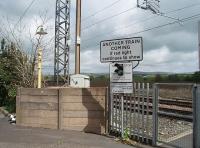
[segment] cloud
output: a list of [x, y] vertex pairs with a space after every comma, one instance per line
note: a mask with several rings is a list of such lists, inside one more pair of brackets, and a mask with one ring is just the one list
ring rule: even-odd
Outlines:
[[[88, 27], [92, 24], [97, 23], [90, 28], [82, 30], [81, 55], [81, 72], [108, 72], [108, 64], [101, 64], [99, 61], [99, 42], [103, 40], [137, 36], [142, 36], [144, 41], [144, 60], [136, 70], [147, 71], [164, 71], [183, 72], [196, 71], [198, 67], [198, 56], [197, 58], [198, 52], [197, 24], [198, 18], [180, 25], [178, 23], [173, 25], [155, 29], [150, 29], [151, 28], [174, 21], [174, 20], [154, 15], [149, 11], [147, 11], [137, 8], [122, 14], [118, 14], [136, 6], [136, 0], [122, 0], [94, 16], [91, 15], [117, 0], [84, 0], [82, 3], [82, 19], [86, 18], [87, 16], [91, 16], [89, 19], [82, 21], [82, 28]], [[48, 36], [46, 36], [46, 41], [54, 37], [54, 32], [55, 6], [56, 0], [36, 0], [24, 17], [21, 24], [27, 26], [24, 37], [24, 42], [28, 43], [28, 34], [30, 29], [32, 34], [34, 34], [36, 27], [40, 25], [40, 21], [36, 23], [35, 20], [39, 20], [39, 15], [47, 10], [47, 15], [50, 19], [47, 25]], [[163, 12], [167, 12], [195, 4], [193, 7], [187, 8], [172, 13], [166, 14], [175, 18], [182, 18], [194, 15], [199, 13], [200, 3], [200, 0], [176, 0], [176, 2], [173, 1], [161, 0], [160, 10]], [[0, 18], [5, 22], [7, 17], [14, 25], [17, 21], [29, 4], [30, 4], [31, 0], [17, 0], [17, 2], [10, 0], [2, 1], [0, 3]], [[75, 34], [74, 36], [75, 28], [75, 0], [73, 0], [71, 8], [71, 37], [74, 43]], [[50, 49], [47, 53], [47, 60], [44, 65], [53, 67], [54, 65], [53, 59], [54, 55], [54, 40], [52, 40]], [[74, 47], [72, 46], [70, 53], [70, 71], [74, 72]], [[135, 33], [147, 29], [151, 30], [136, 34]], [[100, 21], [106, 18], [110, 18], [101, 22]], [[115, 16], [116, 14], [120, 15]]]
[[167, 72], [181, 73], [186, 72], [195, 72], [198, 67], [198, 53], [197, 51], [189, 52], [171, 51], [170, 52], [169, 48], [164, 46], [162, 48], [149, 51], [144, 54], [144, 59], [141, 63], [136, 70], [140, 70], [149, 71], [154, 72], [152, 71]]
[[[100, 63], [100, 58], [99, 51], [95, 50], [89, 50], [85, 51], [82, 51], [81, 54], [81, 63], [80, 61], [81, 68], [81, 72], [92, 73], [107, 73], [109, 72], [109, 68], [108, 64], [103, 63], [105, 64]], [[75, 60], [74, 56], [75, 56], [73, 53], [70, 59], [70, 64], [71, 62], [70, 68], [71, 66], [70, 71], [70, 73], [74, 73], [75, 67], [74, 69], [75, 65]]]
[[[135, 70], [136, 71], [146, 71], [153, 72], [157, 71], [162, 72], [171, 72], [175, 73], [192, 72], [196, 71], [198, 67], [198, 52], [196, 51], [190, 52], [170, 51], [169, 47], [163, 46], [162, 48], [156, 49], [144, 53], [144, 59]], [[107, 63], [100, 63], [99, 51], [95, 50], [90, 50], [86, 51], [81, 52], [81, 70], [82, 72], [95, 73], [95, 72], [102, 73], [109, 73], [109, 64]], [[74, 58], [73, 60], [72, 58], [70, 63], [74, 63]], [[71, 71], [73, 74], [74, 68]]]

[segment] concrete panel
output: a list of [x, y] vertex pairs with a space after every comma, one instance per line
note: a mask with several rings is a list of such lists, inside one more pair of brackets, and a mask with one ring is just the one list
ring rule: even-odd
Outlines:
[[97, 103], [85, 103], [87, 104], [79, 103], [62, 103], [63, 107], [63, 110], [68, 111], [66, 110], [71, 111], [103, 111], [105, 107], [105, 106], [102, 105]]
[[104, 117], [104, 111], [89, 111], [91, 112], [85, 111], [64, 111], [63, 116], [65, 118], [75, 118], [73, 117], [80, 118], [90, 118], [91, 119], [96, 118], [100, 118]]
[[99, 119], [95, 118], [97, 119], [93, 118], [94, 119], [86, 118], [64, 118], [63, 121], [65, 126], [85, 126], [85, 127], [89, 124], [91, 125], [89, 126], [96, 127], [100, 127], [104, 125], [105, 123], [104, 124], [104, 119]]
[[58, 108], [58, 104], [56, 103], [37, 103], [29, 102], [31, 103], [27, 102], [23, 102], [19, 103], [21, 104], [21, 109], [29, 110], [27, 109], [32, 110], [48, 110], [52, 111], [56, 110], [57, 112]]
[[90, 96], [63, 96], [62, 98], [62, 102], [65, 103], [79, 103], [77, 102], [82, 103], [93, 103], [100, 102], [104, 103], [105, 101], [105, 96], [94, 96], [96, 97]]
[[57, 96], [34, 96], [26, 95], [22, 95], [21, 98], [21, 102], [36, 102], [34, 103], [38, 102], [45, 103], [43, 102], [50, 103], [58, 103], [58, 101]]
[[105, 96], [107, 92], [107, 88], [103, 87], [94, 87], [92, 88], [61, 88], [60, 91], [60, 95], [63, 96]]
[[51, 128], [54, 129], [58, 128], [61, 129], [75, 130], [94, 133], [99, 134], [105, 133], [106, 121], [106, 110], [107, 88], [91, 88], [87, 89], [77, 88], [52, 88], [32, 89], [22, 88], [18, 90], [17, 105], [17, 124], [19, 125], [33, 127]]
[[42, 89], [34, 88], [21, 88], [21, 93], [20, 91], [21, 95], [37, 96], [57, 96], [58, 94], [58, 89], [54, 88], [40, 88]]
[[60, 97], [62, 113], [61, 118], [62, 122], [61, 125], [62, 129], [78, 130], [79, 131], [90, 132], [94, 133], [99, 134], [105, 133], [106, 123], [106, 107], [107, 99], [106, 101], [107, 95], [107, 89], [105, 88], [93, 88], [85, 89], [69, 88], [65, 88], [67, 89], [62, 89], [58, 92], [60, 92]]
[[46, 117], [51, 118], [58, 118], [58, 111], [43, 110], [22, 110], [21, 112], [21, 116], [24, 117], [33, 117], [44, 118], [48, 118]]

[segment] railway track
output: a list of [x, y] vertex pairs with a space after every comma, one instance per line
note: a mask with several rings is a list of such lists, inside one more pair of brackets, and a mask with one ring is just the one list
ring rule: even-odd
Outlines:
[[[190, 121], [192, 120], [192, 100], [187, 99], [175, 98], [177, 99], [169, 98], [171, 99], [165, 98], [159, 98], [158, 105], [158, 113], [160, 116], [164, 116], [172, 118], [177, 118]], [[130, 111], [133, 112], [138, 112], [142, 113], [143, 109], [144, 109], [144, 114], [152, 114], [153, 102], [153, 97], [148, 97], [140, 96], [142, 97], [133, 96], [135, 97], [129, 96], [125, 96], [124, 99], [124, 110]], [[114, 107], [115, 108], [119, 109], [121, 106], [121, 100], [119, 96], [117, 98], [116, 95], [113, 99]]]

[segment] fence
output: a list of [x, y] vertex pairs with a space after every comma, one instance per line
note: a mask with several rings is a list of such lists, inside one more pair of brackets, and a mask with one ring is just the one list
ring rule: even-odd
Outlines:
[[192, 144], [193, 138], [193, 99], [192, 95], [193, 85], [191, 84], [156, 84], [155, 87], [155, 105], [154, 103], [155, 108], [154, 110], [155, 114], [154, 119], [155, 135], [154, 144], [159, 144], [159, 145], [176, 147], [187, 148], [192, 148], [193, 146], [193, 142]]
[[123, 136], [124, 131], [128, 131], [132, 139], [143, 142], [144, 143], [148, 143], [150, 144], [152, 140], [152, 121], [152, 92], [153, 92], [149, 85], [150, 84], [138, 83], [134, 83], [134, 93], [129, 95], [125, 94], [111, 94], [111, 100], [110, 105], [111, 109], [110, 116], [110, 133], [114, 135]]
[[134, 83], [134, 90], [133, 94], [111, 94], [110, 105], [110, 117], [109, 130], [110, 134], [123, 137], [123, 135], [127, 129], [132, 139], [144, 143], [165, 147], [169, 147], [191, 148], [189, 147], [199, 148], [200, 130], [200, 118], [198, 113], [200, 112], [200, 86], [196, 86], [195, 88], [193, 84], [154, 84], [153, 87], [148, 84], [140, 83]]
[[33, 127], [38, 127], [56, 129], [64, 129], [82, 131], [95, 133], [99, 134], [103, 134], [106, 132], [107, 112], [107, 88], [90, 88], [86, 89], [76, 88], [52, 88], [34, 89], [20, 88], [18, 91], [16, 111], [17, 117], [17, 125]]

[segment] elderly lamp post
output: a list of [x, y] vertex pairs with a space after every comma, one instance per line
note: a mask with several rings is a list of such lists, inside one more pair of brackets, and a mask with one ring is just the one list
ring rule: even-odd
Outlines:
[[[37, 88], [41, 88], [42, 73], [42, 49], [40, 45], [40, 41], [39, 40], [39, 44], [38, 48], [39, 46], [38, 51], [38, 84]], [[43, 26], [39, 26], [36, 31], [36, 35], [37, 33], [41, 38], [42, 35], [46, 35], [48, 33], [44, 31]]]

